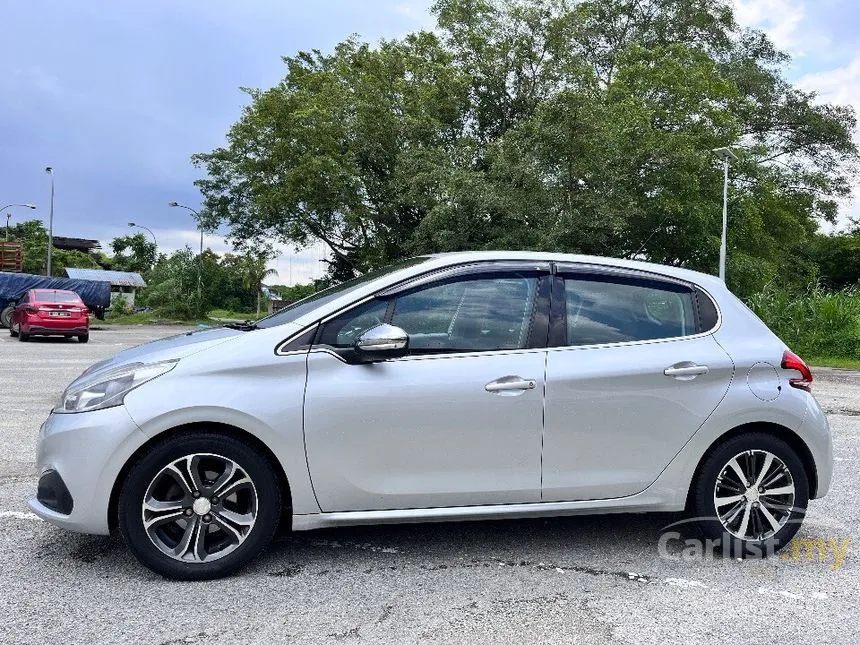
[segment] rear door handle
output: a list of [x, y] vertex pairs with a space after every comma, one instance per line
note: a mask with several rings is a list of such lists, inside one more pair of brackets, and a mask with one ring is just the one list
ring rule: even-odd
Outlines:
[[525, 391], [535, 389], [537, 382], [533, 379], [527, 379], [517, 376], [505, 376], [484, 385], [487, 392], [494, 393]]
[[681, 380], [691, 380], [700, 375], [708, 374], [709, 370], [708, 366], [704, 365], [700, 365], [693, 362], [685, 361], [686, 362], [677, 363], [665, 369], [663, 374]]

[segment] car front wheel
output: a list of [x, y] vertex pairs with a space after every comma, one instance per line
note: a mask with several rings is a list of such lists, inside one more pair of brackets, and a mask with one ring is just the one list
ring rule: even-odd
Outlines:
[[804, 517], [809, 498], [809, 483], [803, 464], [796, 453], [786, 442], [772, 435], [760, 433], [751, 433], [734, 437], [715, 449], [702, 465], [694, 490], [694, 507], [698, 523], [707, 538], [717, 541], [724, 551], [729, 550], [734, 557], [770, 555], [788, 544], [799, 529]]
[[121, 489], [118, 508], [120, 530], [130, 549], [145, 566], [168, 578], [188, 580], [212, 579], [230, 574], [246, 564], [270, 543], [276, 531], [281, 510], [281, 491], [273, 466], [265, 456], [234, 438], [219, 434], [196, 432], [180, 435], [156, 445], [140, 458], [131, 469]]

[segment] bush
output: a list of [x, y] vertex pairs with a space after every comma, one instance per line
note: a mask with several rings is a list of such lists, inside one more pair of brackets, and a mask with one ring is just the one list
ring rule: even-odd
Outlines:
[[803, 293], [795, 294], [770, 286], [748, 299], [748, 305], [792, 350], [805, 357], [843, 357], [860, 358], [860, 291], [854, 288], [828, 292], [816, 284]]
[[109, 310], [109, 317], [112, 318], [127, 316], [134, 312], [133, 308], [125, 298], [121, 296], [115, 296], [111, 302]]

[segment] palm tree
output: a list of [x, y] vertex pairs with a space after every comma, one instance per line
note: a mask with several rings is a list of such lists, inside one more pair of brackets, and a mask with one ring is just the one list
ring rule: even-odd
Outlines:
[[278, 275], [276, 270], [267, 267], [267, 263], [271, 258], [269, 253], [250, 252], [242, 257], [242, 277], [243, 285], [246, 289], [255, 291], [257, 300], [257, 315], [259, 316], [261, 312], [261, 298], [262, 284], [264, 279], [274, 275]]

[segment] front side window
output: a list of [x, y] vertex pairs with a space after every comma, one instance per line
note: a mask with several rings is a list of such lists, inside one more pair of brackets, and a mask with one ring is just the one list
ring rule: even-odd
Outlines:
[[366, 331], [384, 322], [388, 305], [388, 301], [375, 299], [366, 302], [334, 318], [323, 325], [320, 334], [318, 344], [327, 345], [338, 348], [352, 347], [361, 335]]
[[523, 348], [527, 346], [537, 290], [538, 277], [511, 273], [500, 277], [476, 276], [435, 284], [391, 298], [371, 300], [336, 317], [324, 324], [319, 337], [319, 343], [340, 348], [351, 347], [364, 331], [384, 322], [400, 327], [409, 334], [409, 345], [411, 353], [485, 351]]
[[659, 284], [620, 279], [565, 278], [565, 309], [567, 336], [567, 345], [575, 346], [638, 341], [688, 336], [697, 333], [693, 293], [686, 287], [672, 283]]

